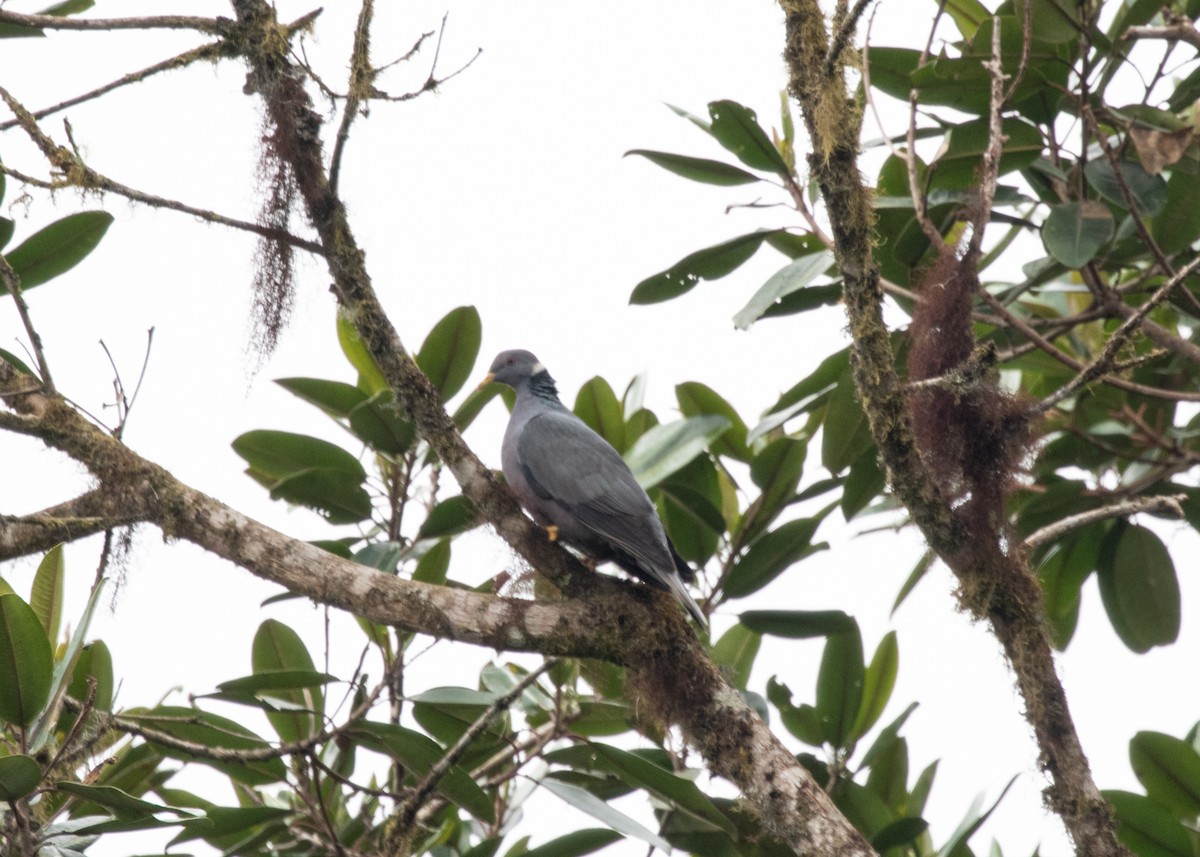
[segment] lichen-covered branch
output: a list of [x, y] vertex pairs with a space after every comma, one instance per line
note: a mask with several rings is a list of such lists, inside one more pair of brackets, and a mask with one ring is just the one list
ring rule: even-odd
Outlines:
[[[1117, 840], [1109, 808], [1096, 787], [1071, 718], [1044, 629], [1041, 593], [1021, 550], [1014, 547], [1002, 519], [985, 526], [963, 514], [978, 498], [956, 505], [930, 471], [916, 441], [905, 394], [882, 315], [882, 291], [873, 251], [873, 218], [870, 194], [858, 170], [860, 109], [848, 93], [842, 74], [828, 76], [823, 66], [831, 36], [817, 0], [779, 0], [786, 16], [785, 58], [790, 74], [789, 90], [799, 103], [812, 144], [808, 164], [824, 198], [835, 240], [834, 252], [844, 278], [845, 301], [851, 335], [854, 379], [894, 493], [904, 503], [930, 545], [959, 578], [961, 603], [973, 614], [987, 620], [1004, 649], [1024, 700], [1026, 717], [1035, 732], [1042, 765], [1052, 781], [1046, 795], [1049, 806], [1060, 815], [1080, 855], [1128, 855]], [[972, 270], [956, 274], [974, 278]]]

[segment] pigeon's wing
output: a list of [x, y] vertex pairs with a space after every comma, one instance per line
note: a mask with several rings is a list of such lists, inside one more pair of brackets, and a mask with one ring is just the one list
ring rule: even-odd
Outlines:
[[[518, 444], [518, 461], [531, 487], [542, 498], [553, 501], [566, 510], [587, 529], [635, 558], [649, 572], [660, 568], [666, 555], [665, 540], [653, 506], [617, 451], [575, 416], [567, 412], [550, 411], [537, 416], [527, 422]], [[668, 557], [666, 569], [673, 566]]]

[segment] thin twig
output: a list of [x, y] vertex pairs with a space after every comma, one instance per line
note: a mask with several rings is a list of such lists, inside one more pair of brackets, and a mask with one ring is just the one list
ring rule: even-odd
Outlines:
[[509, 691], [493, 701], [456, 742], [426, 774], [415, 788], [413, 793], [397, 811], [396, 815], [398, 819], [396, 830], [402, 835], [410, 828], [421, 805], [442, 779], [464, 754], [472, 742], [531, 685], [542, 675], [558, 663], [558, 658], [551, 658], [527, 675]]
[[[55, 105], [30, 113], [36, 119], [42, 119], [70, 107], [92, 100], [121, 87], [144, 80], [158, 73], [187, 66], [195, 62], [215, 59], [221, 56], [226, 48], [224, 40], [197, 47], [136, 72], [129, 73], [118, 79], [90, 91], [63, 101]], [[0, 132], [21, 124], [18, 119], [11, 119], [0, 123]]]
[[20, 278], [4, 256], [0, 254], [0, 279], [13, 301], [30, 341], [41, 376], [41, 380], [44, 390], [53, 394], [54, 386], [40, 337], [32, 322], [22, 291]]
[[1130, 27], [1125, 31], [1123, 38], [1130, 40], [1149, 39], [1176, 40], [1185, 42], [1200, 50], [1200, 33], [1192, 23], [1187, 21], [1181, 21], [1167, 26], [1138, 26]]
[[1033, 550], [1049, 542], [1055, 541], [1070, 531], [1094, 522], [1114, 518], [1124, 518], [1136, 513], [1143, 512], [1162, 517], [1171, 517], [1182, 520], [1185, 516], [1180, 504], [1188, 499], [1186, 494], [1136, 497], [1110, 505], [1069, 516], [1035, 531], [1026, 538], [1024, 544], [1027, 549]]
[[988, 142], [983, 154], [980, 172], [977, 209], [973, 212], [971, 234], [963, 257], [973, 265], [980, 254], [984, 232], [993, 207], [1005, 137], [1003, 131], [1001, 112], [1005, 96], [1004, 87], [1004, 75], [1001, 50], [1001, 29], [999, 17], [993, 17], [991, 59], [983, 65], [989, 73], [990, 83], [988, 133]]
[[1100, 354], [1074, 378], [1031, 409], [1038, 412], [1047, 410], [1072, 395], [1087, 384], [1110, 371], [1117, 353], [1133, 335], [1151, 311], [1166, 299], [1175, 287], [1200, 266], [1199, 256], [1167, 281], [1111, 334]]
[[337, 132], [329, 169], [330, 192], [336, 196], [338, 189], [342, 157], [352, 124], [359, 112], [360, 104], [372, 85], [374, 76], [370, 63], [370, 27], [373, 14], [373, 0], [362, 0], [356, 25], [352, 50], [346, 100], [340, 125]]
[[[909, 95], [909, 120], [906, 132], [906, 148], [905, 157], [910, 195], [914, 205], [914, 216], [918, 224], [935, 249], [940, 250], [946, 245], [941, 233], [932, 223], [928, 217], [924, 192], [920, 185], [915, 148], [918, 98], [919, 94], [916, 88], [911, 88]], [[930, 28], [927, 41], [918, 62], [917, 69], [923, 68], [929, 56], [937, 26], [944, 12], [947, 0], [939, 0], [939, 6]]]
[[84, 18], [38, 14], [24, 14], [0, 10], [0, 23], [33, 29], [110, 31], [119, 30], [189, 29], [225, 37], [235, 30], [235, 21], [224, 17], [208, 18], [189, 16], [152, 16], [125, 18]]

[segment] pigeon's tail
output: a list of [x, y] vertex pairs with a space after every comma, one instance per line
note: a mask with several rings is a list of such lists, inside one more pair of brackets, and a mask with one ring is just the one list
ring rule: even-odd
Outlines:
[[679, 575], [674, 572], [659, 576], [666, 584], [670, 592], [675, 598], [700, 625], [704, 629], [708, 629], [708, 622], [703, 612], [687, 590]]

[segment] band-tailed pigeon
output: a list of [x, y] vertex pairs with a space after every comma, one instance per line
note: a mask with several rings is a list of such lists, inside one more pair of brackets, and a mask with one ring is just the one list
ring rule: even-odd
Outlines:
[[559, 401], [554, 380], [540, 361], [527, 350], [510, 350], [498, 354], [484, 383], [494, 380], [512, 387], [517, 395], [502, 445], [502, 468], [511, 490], [537, 523], [547, 529], [551, 538], [560, 540], [599, 561], [611, 561], [655, 588], [669, 592], [705, 628], [707, 618], [685, 588], [681, 575], [694, 580], [694, 573], [673, 548], [653, 505], [618, 452]]

